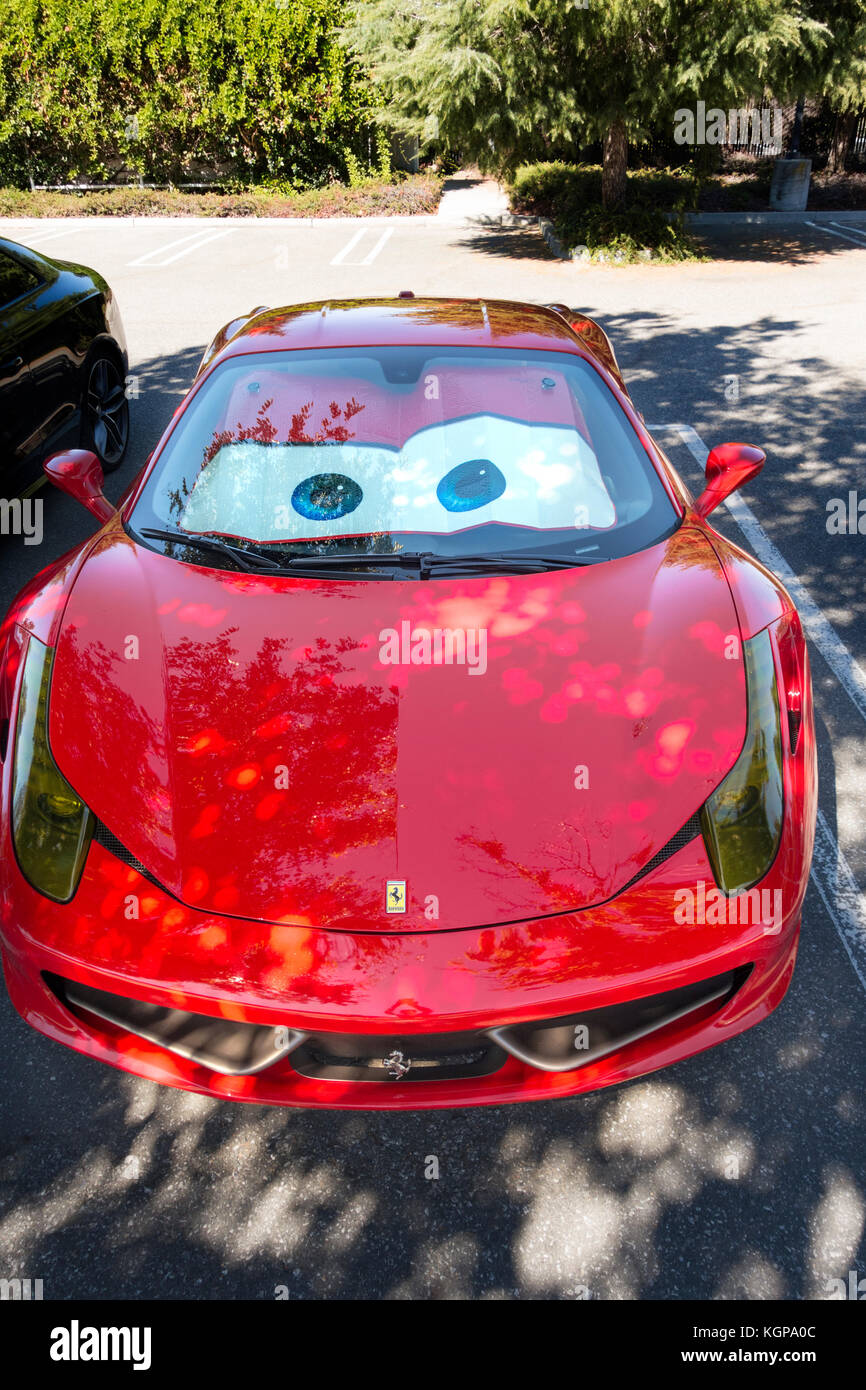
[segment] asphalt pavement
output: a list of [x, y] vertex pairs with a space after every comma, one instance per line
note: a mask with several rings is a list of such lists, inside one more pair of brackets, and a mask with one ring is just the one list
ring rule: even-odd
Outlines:
[[[715, 260], [682, 266], [594, 267], [557, 260], [534, 227], [497, 227], [496, 189], [457, 186], [441, 217], [300, 222], [175, 219], [84, 219], [0, 223], [0, 234], [102, 271], [118, 296], [129, 340], [133, 433], [129, 456], [105, 489], [115, 499], [143, 464], [190, 383], [202, 351], [222, 323], [255, 306], [399, 292], [566, 302], [597, 318], [611, 336], [635, 402], [676, 466], [697, 487], [707, 446], [731, 439], [759, 444], [769, 455], [763, 474], [718, 515], [718, 526], [783, 575], [807, 618], [816, 696], [821, 784], [818, 853], [805, 905], [800, 959], [789, 995], [770, 1020], [723, 1046], [627, 1086], [554, 1103], [411, 1114], [316, 1113], [221, 1103], [148, 1083], [73, 1054], [27, 1028], [0, 994], [3, 1083], [0, 1089], [0, 1277], [42, 1278], [45, 1298], [737, 1298], [828, 1298], [835, 1279], [866, 1275], [866, 584], [866, 536], [828, 531], [828, 504], [853, 492], [866, 499], [866, 216], [838, 225], [700, 226]], [[42, 545], [0, 537], [0, 609], [31, 575], [92, 532], [93, 518], [69, 499], [46, 488]]]

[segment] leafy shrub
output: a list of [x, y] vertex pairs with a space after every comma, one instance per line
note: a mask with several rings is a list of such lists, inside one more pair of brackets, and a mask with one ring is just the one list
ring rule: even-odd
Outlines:
[[406, 175], [394, 181], [365, 180], [355, 188], [337, 184], [297, 192], [258, 187], [245, 191], [218, 193], [188, 193], [176, 189], [156, 190], [133, 187], [81, 193], [32, 192], [0, 187], [0, 217], [125, 216], [166, 215], [170, 216], [255, 217], [405, 215], [435, 212], [443, 182], [433, 174]]
[[681, 219], [671, 221], [665, 213], [657, 209], [633, 209], [617, 212], [607, 212], [599, 205], [594, 205], [577, 214], [562, 230], [561, 237], [568, 248], [585, 247], [590, 258], [630, 262], [645, 259], [676, 261], [699, 258], [697, 244], [683, 227]]
[[[688, 203], [693, 201], [693, 186], [686, 175], [666, 170], [628, 171], [628, 202], [624, 211], [606, 212], [601, 203], [602, 171], [599, 165], [574, 165], [559, 161], [519, 166], [509, 186], [514, 210], [550, 218], [559, 239], [568, 251], [582, 247], [593, 258], [628, 262], [648, 258], [670, 261], [696, 258], [699, 254], [695, 241], [685, 229], [681, 215]], [[671, 221], [668, 211], [676, 215]]]
[[343, 175], [347, 148], [364, 161], [371, 93], [337, 38], [346, 0], [138, 0], [131, 6], [127, 0], [4, 0], [0, 42], [0, 182], [19, 184], [98, 179], [120, 174], [160, 181], [196, 178], [203, 172], [282, 180], [292, 187], [319, 185]]

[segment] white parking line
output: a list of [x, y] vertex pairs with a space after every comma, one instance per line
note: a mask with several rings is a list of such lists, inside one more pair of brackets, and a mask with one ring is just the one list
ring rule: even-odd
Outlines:
[[374, 261], [385, 244], [393, 234], [393, 228], [388, 228], [382, 234], [370, 252], [361, 263], [363, 265], [370, 265]]
[[362, 227], [354, 234], [338, 254], [333, 257], [329, 264], [333, 266], [342, 264], [345, 257], [355, 246], [361, 240], [367, 229]]
[[[845, 232], [831, 230], [831, 227], [825, 224], [820, 224], [807, 220], [806, 225], [826, 232], [831, 235], [847, 240], [858, 246], [864, 246], [864, 241], [859, 240]], [[841, 224], [832, 224], [837, 227]]]
[[[205, 235], [200, 229], [194, 232], [144, 254], [127, 264], [130, 267], [146, 266], [150, 268], [161, 268], [172, 264], [180, 258], [197, 250], [209, 243], [230, 235], [230, 229], [215, 231]], [[172, 255], [167, 257], [166, 253], [178, 247], [182, 247]]]
[[818, 809], [816, 835], [812, 866], [812, 878], [832, 919], [860, 983], [866, 990], [866, 894], [862, 893], [830, 829], [823, 812]]
[[76, 230], [75, 226], [54, 231], [44, 232], [40, 230], [28, 234], [28, 244], [32, 244], [41, 246], [49, 242], [69, 235]]
[[[781, 579], [794, 598], [805, 629], [862, 717], [866, 720], [866, 676], [783, 556], [769, 539], [748, 504], [735, 493], [723, 503], [750, 543], [759, 559]], [[866, 991], [866, 896], [860, 891], [853, 873], [819, 808], [812, 876], [859, 981]], [[699, 464], [704, 467], [709, 450], [693, 427], [678, 423], [665, 423], [646, 427], [651, 432], [675, 431]]]
[[368, 254], [360, 260], [348, 261], [344, 259], [354, 250], [369, 228], [363, 227], [358, 230], [332, 259], [330, 265], [366, 266], [372, 264], [386, 243], [393, 234], [393, 228], [387, 228], [380, 236]]
[[203, 235], [201, 229], [197, 230], [171, 242], [166, 246], [160, 246], [142, 255], [135, 260], [128, 263], [131, 267], [145, 264], [149, 261], [165, 252], [183, 244], [192, 242]]
[[840, 224], [837, 222], [833, 222], [832, 225], [843, 230], [847, 230], [849, 234], [866, 239], [866, 229], [862, 230], [858, 227], [847, 224]]

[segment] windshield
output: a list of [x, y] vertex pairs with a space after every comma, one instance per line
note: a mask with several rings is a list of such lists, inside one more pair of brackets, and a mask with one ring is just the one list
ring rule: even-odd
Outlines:
[[[675, 509], [626, 416], [592, 367], [576, 355], [493, 349], [379, 347], [375, 348], [257, 353], [228, 359], [207, 379], [175, 427], [134, 511], [133, 530], [156, 527], [225, 539], [275, 556], [417, 551], [453, 557], [542, 550], [589, 563], [642, 549], [670, 533], [679, 524]], [[183, 547], [183, 556], [203, 565], [221, 561]]]

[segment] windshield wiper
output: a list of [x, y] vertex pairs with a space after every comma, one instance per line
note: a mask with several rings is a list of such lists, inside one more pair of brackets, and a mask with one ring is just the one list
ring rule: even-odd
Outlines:
[[532, 572], [554, 568], [570, 568], [593, 563], [575, 556], [511, 554], [504, 552], [464, 556], [425, 552], [400, 551], [380, 554], [368, 553], [354, 554], [343, 552], [332, 555], [321, 554], [289, 557], [284, 562], [287, 571], [300, 571], [355, 570], [368, 566], [417, 570], [422, 579], [430, 578], [433, 572], [440, 573], [447, 571], [495, 571]]
[[219, 538], [158, 528], [142, 528], [140, 533], [143, 537], [181, 543], [191, 547], [228, 556], [237, 562], [243, 570], [250, 571], [285, 572], [278, 561], [254, 551], [248, 551], [241, 547], [236, 547]]
[[501, 552], [460, 556], [430, 552], [400, 551], [379, 554], [370, 552], [286, 556], [280, 561], [256, 551], [232, 545], [221, 538], [158, 528], [142, 528], [140, 536], [181, 544], [230, 557], [244, 570], [265, 572], [274, 575], [355, 571], [371, 566], [415, 571], [421, 579], [429, 579], [433, 573], [508, 571], [519, 573], [531, 573], [557, 568], [570, 568], [593, 563], [575, 556], [512, 554]]
[[579, 559], [576, 555], [531, 554], [522, 553], [497, 552], [488, 554], [460, 556], [433, 554], [424, 557], [430, 567], [440, 571], [444, 568], [458, 567], [515, 569], [530, 572], [547, 569], [573, 568], [589, 564], [593, 561]]

